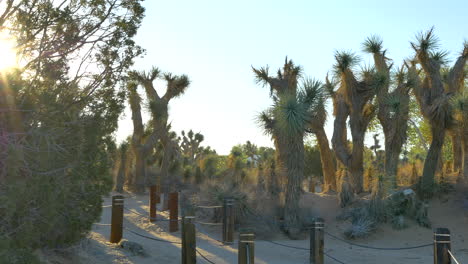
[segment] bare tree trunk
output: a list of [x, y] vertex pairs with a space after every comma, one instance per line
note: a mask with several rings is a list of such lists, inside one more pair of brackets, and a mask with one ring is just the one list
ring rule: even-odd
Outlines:
[[329, 145], [328, 139], [323, 127], [315, 133], [320, 152], [322, 170], [324, 178], [323, 192], [327, 192], [331, 190], [337, 191], [336, 178], [336, 167], [334, 161], [334, 157]]
[[442, 147], [444, 142], [445, 132], [445, 128], [437, 126], [431, 126], [432, 136], [432, 140], [427, 156], [425, 160], [423, 172], [422, 177], [422, 186], [423, 193], [428, 195], [429, 198], [432, 193], [434, 182], [434, 176], [436, 172], [439, 162]]

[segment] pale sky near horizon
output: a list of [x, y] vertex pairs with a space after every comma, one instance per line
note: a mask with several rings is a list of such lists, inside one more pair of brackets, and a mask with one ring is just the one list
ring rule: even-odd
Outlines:
[[[442, 48], [449, 51], [452, 59], [461, 51], [464, 39], [468, 39], [468, 1], [358, 1], [312, 1], [266, 1], [174, 0], [168, 1], [153, 0], [144, 2], [146, 16], [136, 38], [137, 43], [147, 50], [146, 57], [137, 60], [134, 68], [138, 70], [149, 70], [153, 65], [176, 74], [187, 74], [191, 80], [191, 85], [182, 97], [172, 100], [170, 104], [170, 119], [174, 131], [189, 130], [202, 133], [205, 137], [204, 145], [209, 145], [220, 154], [228, 154], [232, 146], [249, 140], [260, 146], [273, 146], [271, 141], [256, 124], [255, 119], [259, 112], [270, 106], [269, 89], [255, 84], [251, 66], [258, 67], [268, 65], [273, 73], [281, 66], [287, 56], [303, 67], [305, 75], [322, 80], [334, 64], [334, 50], [352, 50], [361, 56], [363, 64], [371, 64], [371, 57], [361, 51], [361, 43], [370, 35], [377, 34], [383, 38], [387, 54], [399, 66], [403, 59], [413, 55], [409, 42], [414, 39], [415, 33], [427, 30], [434, 26]], [[116, 138], [120, 141], [132, 133], [131, 113], [127, 108], [120, 122]], [[331, 112], [325, 129], [330, 138], [333, 128]]]

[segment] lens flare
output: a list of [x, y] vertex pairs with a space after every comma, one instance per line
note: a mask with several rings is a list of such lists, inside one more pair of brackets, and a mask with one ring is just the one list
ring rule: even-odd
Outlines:
[[0, 33], [0, 72], [8, 71], [9, 70], [18, 66], [18, 61], [15, 48], [15, 41], [12, 37], [5, 34]]

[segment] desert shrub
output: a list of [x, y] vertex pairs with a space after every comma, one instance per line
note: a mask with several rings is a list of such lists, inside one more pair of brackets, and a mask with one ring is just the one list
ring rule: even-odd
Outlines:
[[345, 236], [349, 238], [355, 238], [364, 237], [375, 230], [379, 223], [383, 223], [390, 222], [393, 228], [398, 229], [403, 229], [409, 226], [408, 218], [414, 220], [418, 225], [429, 228], [431, 225], [428, 215], [428, 208], [427, 203], [419, 200], [415, 192], [411, 189], [406, 189], [395, 192], [385, 197], [379, 192], [377, 187], [372, 194], [369, 200], [363, 201], [361, 205], [347, 209], [337, 216], [337, 220], [350, 222], [349, 228], [345, 230]]
[[345, 230], [344, 234], [347, 238], [352, 239], [361, 238], [369, 236], [375, 229], [376, 224], [372, 218], [368, 216], [364, 216], [358, 217], [357, 217], [355, 221], [353, 221], [349, 227]]
[[[265, 190], [261, 190], [251, 185], [244, 185], [236, 184], [235, 180], [230, 181], [226, 180], [222, 181], [209, 181], [200, 186], [200, 190], [193, 193], [190, 199], [191, 207], [196, 208], [195, 204], [206, 205], [222, 205], [224, 198], [233, 198], [235, 202], [235, 220], [236, 228], [248, 228], [253, 230], [258, 237], [265, 238], [271, 238], [280, 232], [285, 230], [283, 223], [277, 216], [282, 215], [282, 211], [284, 206], [277, 204], [277, 199], [275, 199]], [[206, 209], [201, 208], [196, 210], [197, 217], [201, 219], [209, 219], [215, 222], [221, 222], [220, 210]], [[301, 210], [300, 215], [301, 231], [307, 230], [314, 221], [317, 215], [313, 210]]]

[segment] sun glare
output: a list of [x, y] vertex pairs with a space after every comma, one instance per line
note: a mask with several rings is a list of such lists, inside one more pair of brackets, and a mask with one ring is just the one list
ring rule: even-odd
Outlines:
[[18, 66], [18, 62], [15, 49], [15, 42], [13, 38], [9, 36], [4, 34], [0, 34], [0, 72], [8, 71], [9, 70]]

